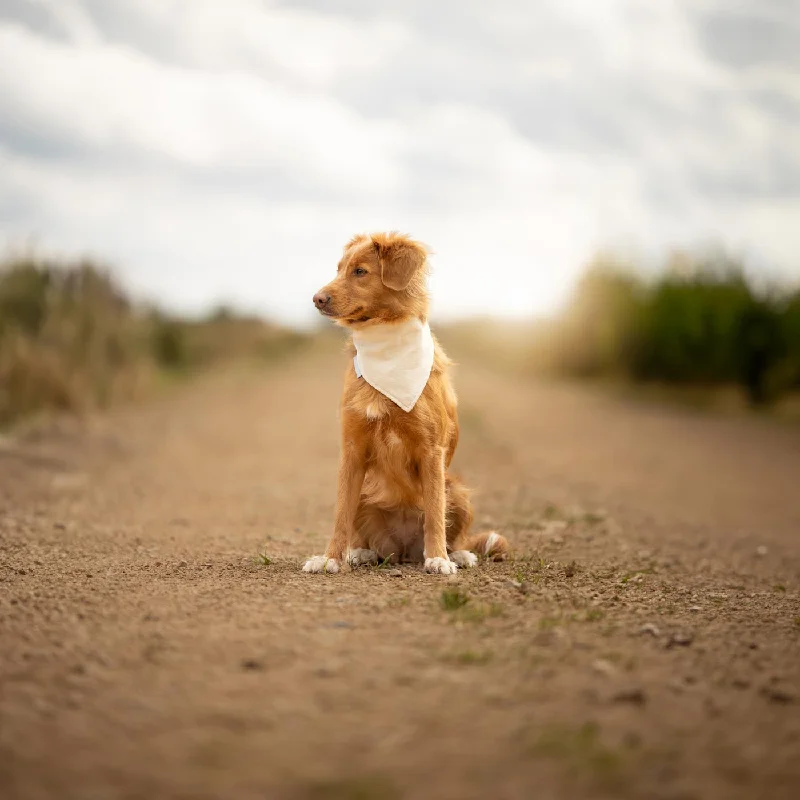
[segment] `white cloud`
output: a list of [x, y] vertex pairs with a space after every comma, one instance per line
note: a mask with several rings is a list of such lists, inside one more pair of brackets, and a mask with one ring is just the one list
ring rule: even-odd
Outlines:
[[315, 8], [312, 0], [286, 6], [246, 0], [82, 0], [36, 0], [39, 12], [51, 15], [49, 27], [0, 11], [0, 211], [0, 240], [17, 241], [34, 232], [45, 246], [70, 251], [90, 251], [114, 261], [135, 290], [183, 308], [199, 308], [222, 298], [293, 320], [311, 319], [310, 295], [328, 276], [343, 244], [355, 231], [391, 228], [409, 231], [434, 247], [434, 305], [440, 314], [542, 312], [559, 303], [586, 260], [600, 247], [623, 247], [649, 253], [674, 245], [717, 240], [748, 253], [759, 266], [792, 275], [800, 232], [794, 221], [800, 196], [800, 161], [792, 137], [800, 103], [798, 83], [775, 60], [734, 68], [706, 52], [695, 9], [683, 3], [595, 2], [500, 2], [458, 14], [459, 4], [370, 4], [360, 13]]

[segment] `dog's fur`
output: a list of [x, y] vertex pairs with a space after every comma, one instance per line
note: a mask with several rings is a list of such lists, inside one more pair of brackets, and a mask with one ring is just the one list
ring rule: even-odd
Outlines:
[[[451, 363], [439, 344], [435, 342], [434, 364], [425, 389], [413, 409], [407, 413], [355, 374], [351, 359], [346, 370], [342, 403], [342, 435], [334, 532], [324, 556], [312, 557], [303, 568], [309, 572], [337, 572], [346, 555], [352, 567], [382, 561], [423, 561], [428, 572], [448, 574], [477, 562], [476, 554], [500, 561], [507, 556], [508, 542], [497, 533], [468, 534], [473, 515], [467, 488], [457, 479], [447, 474], [459, 437], [456, 398], [447, 372]], [[404, 236], [394, 233], [356, 236], [346, 246], [335, 279], [314, 296], [319, 310], [340, 325], [350, 329], [380, 324], [390, 324], [415, 316], [424, 323], [428, 318], [427, 253], [424, 246]]]

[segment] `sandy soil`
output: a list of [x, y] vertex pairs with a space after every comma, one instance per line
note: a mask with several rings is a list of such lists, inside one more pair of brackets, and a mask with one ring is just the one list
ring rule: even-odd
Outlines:
[[394, 800], [398, 798], [790, 798], [800, 781], [800, 429], [752, 418], [721, 418], [624, 402], [582, 389], [544, 385], [465, 363], [457, 373], [463, 427], [457, 469], [476, 489], [477, 522], [506, 532], [516, 550], [515, 559], [442, 579], [409, 567], [309, 577], [299, 571], [305, 556], [322, 551], [330, 528], [337, 452], [336, 408], [344, 356], [313, 352], [290, 364], [209, 376], [152, 404], [81, 423], [65, 422], [0, 443], [0, 796], [4, 798], [282, 798], [320, 800]]

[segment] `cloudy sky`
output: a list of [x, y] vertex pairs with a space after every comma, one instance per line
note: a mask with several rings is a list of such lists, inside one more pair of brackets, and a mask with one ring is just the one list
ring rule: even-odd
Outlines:
[[795, 0], [491, 0], [329, 0], [0, 0], [0, 248], [34, 241], [42, 251], [95, 254], [111, 262], [134, 292], [189, 311], [223, 300], [300, 323], [312, 319], [311, 295], [332, 273], [344, 242], [357, 231], [400, 228], [433, 248], [435, 310], [440, 317], [474, 313], [535, 314], [557, 307], [591, 253], [608, 247], [650, 259], [674, 246], [719, 243], [745, 255], [756, 271], [800, 279], [800, 3]]

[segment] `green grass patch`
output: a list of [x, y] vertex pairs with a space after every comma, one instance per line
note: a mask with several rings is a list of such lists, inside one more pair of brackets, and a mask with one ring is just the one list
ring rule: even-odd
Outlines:
[[534, 754], [559, 760], [567, 764], [570, 769], [577, 773], [588, 773], [594, 777], [603, 778], [614, 778], [618, 776], [623, 765], [623, 754], [603, 743], [598, 725], [592, 722], [588, 722], [578, 728], [559, 725], [550, 726], [541, 732], [533, 746]]
[[538, 624], [539, 630], [544, 631], [552, 630], [562, 625], [565, 621], [563, 617], [547, 616], [540, 618]]
[[317, 784], [309, 788], [304, 796], [308, 800], [398, 800], [402, 796], [389, 780], [381, 776], [373, 776], [371, 777], [337, 779]]
[[445, 658], [446, 661], [457, 664], [467, 666], [475, 666], [486, 665], [492, 660], [493, 656], [492, 652], [487, 650], [481, 651], [469, 650], [465, 650], [450, 655]]
[[505, 610], [502, 605], [495, 603], [480, 603], [478, 604], [472, 604], [462, 609], [459, 614], [459, 618], [467, 622], [479, 623], [488, 619], [501, 617], [505, 616]]
[[637, 577], [653, 574], [655, 573], [655, 569], [653, 566], [633, 571], [624, 574], [620, 581], [621, 584], [627, 584]]
[[465, 607], [469, 602], [469, 598], [467, 594], [459, 589], [454, 588], [443, 590], [440, 597], [440, 604], [443, 609], [450, 612], [456, 611]]

